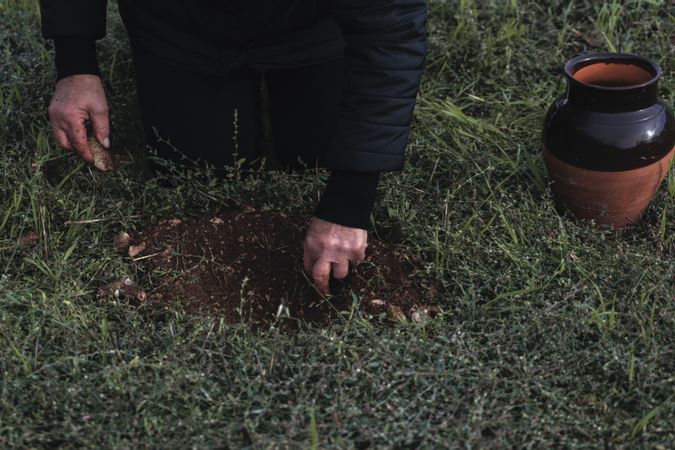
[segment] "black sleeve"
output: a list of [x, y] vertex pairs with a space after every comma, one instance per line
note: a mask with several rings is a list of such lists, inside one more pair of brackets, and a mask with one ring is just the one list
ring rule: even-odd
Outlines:
[[40, 0], [40, 6], [43, 37], [47, 39], [72, 36], [86, 36], [95, 39], [100, 39], [105, 35], [106, 27], [106, 0]]
[[55, 60], [57, 72], [57, 79], [76, 74], [99, 74], [96, 56], [95, 40], [104, 37], [106, 29], [106, 0], [41, 0], [40, 6], [43, 37], [55, 39]]
[[97, 60], [95, 40], [91, 38], [74, 36], [76, 37], [60, 37], [54, 39], [55, 47], [55, 61], [57, 76], [57, 81], [68, 76], [79, 74], [93, 74], [100, 75]]
[[402, 170], [405, 148], [427, 49], [426, 42], [426, 0], [327, 0], [330, 13], [340, 25], [347, 45], [345, 51], [345, 88], [335, 137], [327, 155], [327, 163], [329, 167], [346, 171], [377, 172]]
[[315, 211], [314, 215], [319, 218], [330, 222], [349, 227], [356, 228], [368, 229], [370, 215], [375, 201], [376, 192], [380, 174], [376, 173], [346, 172], [338, 170], [332, 170], [328, 184]]

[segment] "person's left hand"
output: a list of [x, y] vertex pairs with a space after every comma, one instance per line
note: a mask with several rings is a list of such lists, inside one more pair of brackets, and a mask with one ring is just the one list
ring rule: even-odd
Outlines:
[[329, 295], [329, 281], [331, 273], [335, 279], [343, 279], [348, 275], [350, 262], [355, 265], [364, 260], [367, 243], [367, 230], [343, 226], [314, 217], [311, 222], [304, 241], [304, 270], [311, 275], [315, 286], [324, 295]]

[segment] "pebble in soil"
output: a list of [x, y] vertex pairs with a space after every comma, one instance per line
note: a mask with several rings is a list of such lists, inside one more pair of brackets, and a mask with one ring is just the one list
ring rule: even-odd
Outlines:
[[[435, 304], [434, 290], [416, 272], [416, 265], [397, 245], [370, 238], [365, 261], [352, 270], [346, 280], [331, 280], [331, 296], [327, 299], [318, 292], [302, 269], [302, 245], [307, 218], [293, 218], [284, 214], [245, 208], [223, 212], [216, 217], [208, 218], [163, 220], [141, 232], [128, 242], [127, 252], [144, 267], [150, 285], [146, 302], [157, 305], [179, 301], [187, 312], [223, 317], [226, 321], [256, 324], [292, 319], [322, 324], [335, 320], [342, 311], [350, 311], [355, 303], [363, 311], [372, 315], [385, 314], [394, 321], [424, 322], [439, 312]], [[119, 240], [114, 243], [119, 250]]]

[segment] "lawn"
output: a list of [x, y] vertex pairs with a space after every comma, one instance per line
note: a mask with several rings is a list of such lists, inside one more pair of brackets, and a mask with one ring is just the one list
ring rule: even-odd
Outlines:
[[226, 204], [241, 203], [290, 215], [310, 214], [325, 183], [326, 173], [289, 174], [262, 171], [249, 179], [218, 181], [200, 168], [177, 176], [177, 188], [142, 176], [143, 149], [128, 42], [112, 4], [108, 36], [99, 44], [101, 64], [109, 93], [115, 147], [135, 160], [119, 173], [101, 173], [56, 148], [45, 113], [54, 85], [53, 48], [40, 37], [37, 1], [0, 0], [0, 367], [0, 448], [614, 448], [672, 448], [675, 441], [675, 176], [672, 170], [640, 223], [621, 232], [578, 221], [556, 212], [540, 152], [540, 131], [546, 109], [563, 90], [562, 63], [581, 51], [625, 51], [648, 56], [663, 65], [660, 95], [671, 106], [675, 97], [675, 13], [669, 0], [610, 2], [509, 0], [429, 1], [429, 53], [403, 172], [382, 177], [370, 235], [397, 242], [419, 261], [419, 270], [435, 287], [442, 314], [427, 324], [395, 323], [354, 311], [328, 326], [309, 326], [289, 333], [275, 328], [251, 331], [248, 326], [188, 313], [178, 304], [159, 309], [130, 301], [98, 301], [96, 289], [127, 274], [140, 283], [149, 282], [140, 262], [116, 253], [111, 241], [120, 230], [139, 231], [163, 218], [213, 215]]

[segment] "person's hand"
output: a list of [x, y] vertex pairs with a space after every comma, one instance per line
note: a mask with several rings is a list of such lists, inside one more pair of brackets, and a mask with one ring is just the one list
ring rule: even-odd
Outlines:
[[93, 162], [93, 157], [87, 141], [86, 121], [90, 121], [95, 138], [104, 148], [109, 148], [109, 125], [108, 106], [104, 90], [99, 76], [90, 74], [79, 74], [66, 77], [58, 81], [48, 110], [53, 133], [58, 144], [65, 149], [77, 152], [85, 161]]
[[367, 231], [363, 229], [346, 227], [314, 217], [311, 222], [304, 241], [304, 270], [311, 275], [315, 286], [324, 295], [329, 295], [329, 281], [331, 273], [335, 279], [343, 279], [348, 275], [350, 263], [355, 265], [364, 260], [367, 243]]

